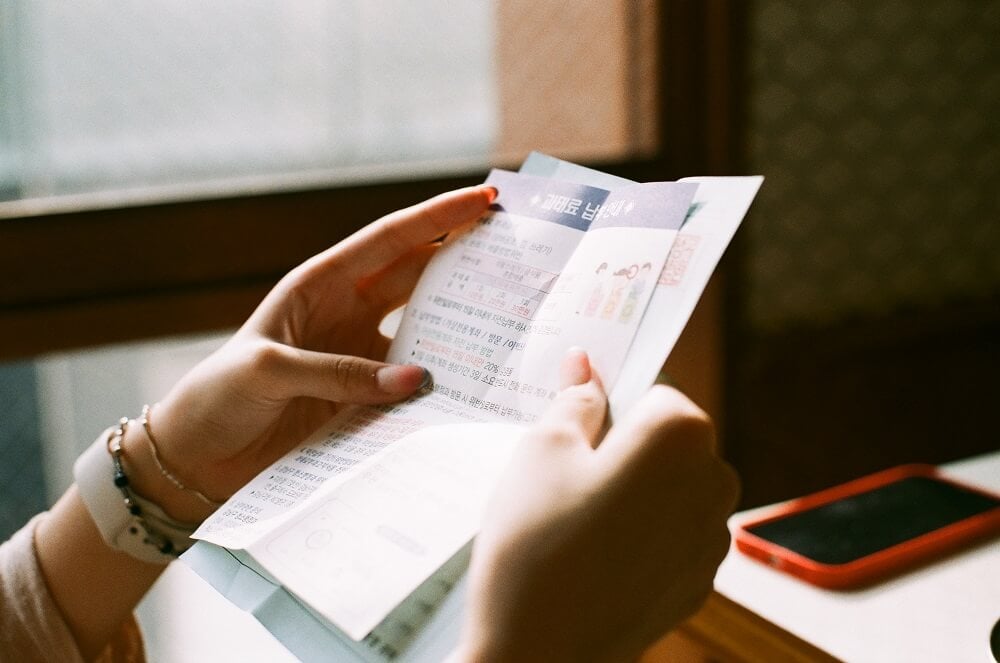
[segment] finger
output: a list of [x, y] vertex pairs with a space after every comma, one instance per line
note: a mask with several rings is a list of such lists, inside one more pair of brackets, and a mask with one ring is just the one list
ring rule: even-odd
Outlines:
[[560, 377], [563, 388], [532, 430], [532, 437], [545, 440], [555, 444], [573, 444], [584, 443], [593, 448], [599, 443], [607, 408], [607, 398], [602, 385], [593, 371], [585, 352], [577, 348], [568, 350], [560, 366]]
[[691, 454], [709, 454], [714, 450], [714, 427], [708, 415], [680, 392], [672, 387], [657, 384], [610, 430], [601, 446], [601, 453], [610, 456], [616, 456], [619, 462], [641, 461], [650, 456], [658, 456], [660, 460], [686, 457]]
[[427, 264], [439, 247], [430, 243], [412, 250], [397, 260], [381, 272], [361, 281], [358, 286], [358, 294], [375, 310], [381, 313], [389, 311], [403, 304], [408, 300]]
[[382, 218], [320, 254], [312, 257], [287, 274], [256, 309], [246, 324], [266, 335], [283, 338], [283, 330], [288, 322], [286, 303], [292, 299], [300, 304], [299, 314], [307, 317], [321, 308], [321, 303], [347, 298], [345, 303], [350, 304], [357, 288], [373, 276], [383, 272], [394, 262], [418, 247], [424, 246], [463, 225], [473, 221], [483, 214], [498, 194], [493, 186], [482, 185], [449, 192]]
[[560, 390], [564, 390], [573, 386], [582, 385], [591, 380], [593, 373], [588, 356], [585, 351], [577, 347], [571, 347], [566, 353], [560, 365]]
[[719, 503], [724, 515], [729, 516], [734, 512], [740, 499], [742, 491], [742, 485], [739, 476], [731, 465], [720, 458], [719, 461], [720, 467], [719, 474], [721, 487], [720, 492], [724, 497]]
[[354, 356], [310, 351], [279, 344], [269, 344], [264, 358], [258, 360], [260, 373], [275, 381], [279, 398], [286, 399], [303, 396], [343, 403], [371, 404], [398, 401], [430, 383], [430, 375], [424, 368], [414, 365], [394, 365]]
[[350, 282], [355, 282], [367, 276], [381, 271], [415, 248], [430, 243], [455, 229], [480, 217], [496, 197], [496, 188], [481, 185], [445, 193], [413, 206], [394, 212], [367, 226], [317, 258], [318, 266], [336, 266], [342, 276]]

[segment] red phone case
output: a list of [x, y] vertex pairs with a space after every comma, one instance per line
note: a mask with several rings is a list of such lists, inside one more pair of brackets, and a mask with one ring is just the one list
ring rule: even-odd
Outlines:
[[734, 536], [738, 551], [817, 586], [834, 589], [848, 589], [866, 585], [895, 574], [929, 559], [946, 553], [978, 539], [1000, 531], [1000, 506], [964, 519], [861, 558], [844, 564], [827, 564], [818, 562], [786, 548], [752, 534], [747, 529], [880, 487], [907, 477], [926, 476], [990, 497], [997, 498], [993, 493], [943, 477], [933, 465], [912, 464], [901, 466], [880, 472], [788, 502], [777, 507], [766, 516], [753, 521], [740, 524]]

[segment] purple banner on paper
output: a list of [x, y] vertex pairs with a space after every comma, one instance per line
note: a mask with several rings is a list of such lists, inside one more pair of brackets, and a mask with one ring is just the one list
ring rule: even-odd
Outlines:
[[492, 209], [560, 224], [583, 231], [593, 228], [612, 227], [637, 227], [671, 229], [680, 229], [698, 185], [691, 183], [663, 182], [631, 185], [611, 192], [598, 188], [570, 182], [494, 169], [485, 182], [494, 186], [500, 191]]

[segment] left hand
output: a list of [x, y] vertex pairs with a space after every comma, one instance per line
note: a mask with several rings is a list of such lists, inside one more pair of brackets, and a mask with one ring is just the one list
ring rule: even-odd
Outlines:
[[386, 216], [296, 268], [280, 281], [236, 334], [220, 349], [188, 373], [152, 411], [150, 421], [165, 464], [192, 487], [221, 502], [334, 415], [342, 403], [389, 403], [409, 396], [426, 380], [426, 370], [414, 365], [392, 366], [382, 362], [390, 341], [379, 333], [378, 325], [386, 314], [406, 301], [436, 247], [433, 241], [482, 215], [495, 196], [495, 189], [482, 186], [451, 192]]

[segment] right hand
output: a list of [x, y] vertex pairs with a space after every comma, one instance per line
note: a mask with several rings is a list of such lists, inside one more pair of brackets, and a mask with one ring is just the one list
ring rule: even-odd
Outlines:
[[674, 388], [655, 386], [624, 418], [604, 434], [606, 396], [583, 351], [570, 351], [562, 365], [563, 390], [546, 414], [526, 436], [493, 497], [482, 531], [476, 539], [470, 573], [470, 604], [457, 659], [480, 661], [623, 661], [635, 659], [660, 636], [696, 611], [710, 592], [715, 572], [730, 546], [726, 518], [735, 505], [739, 485], [733, 470], [715, 454], [713, 427], [706, 414]]

